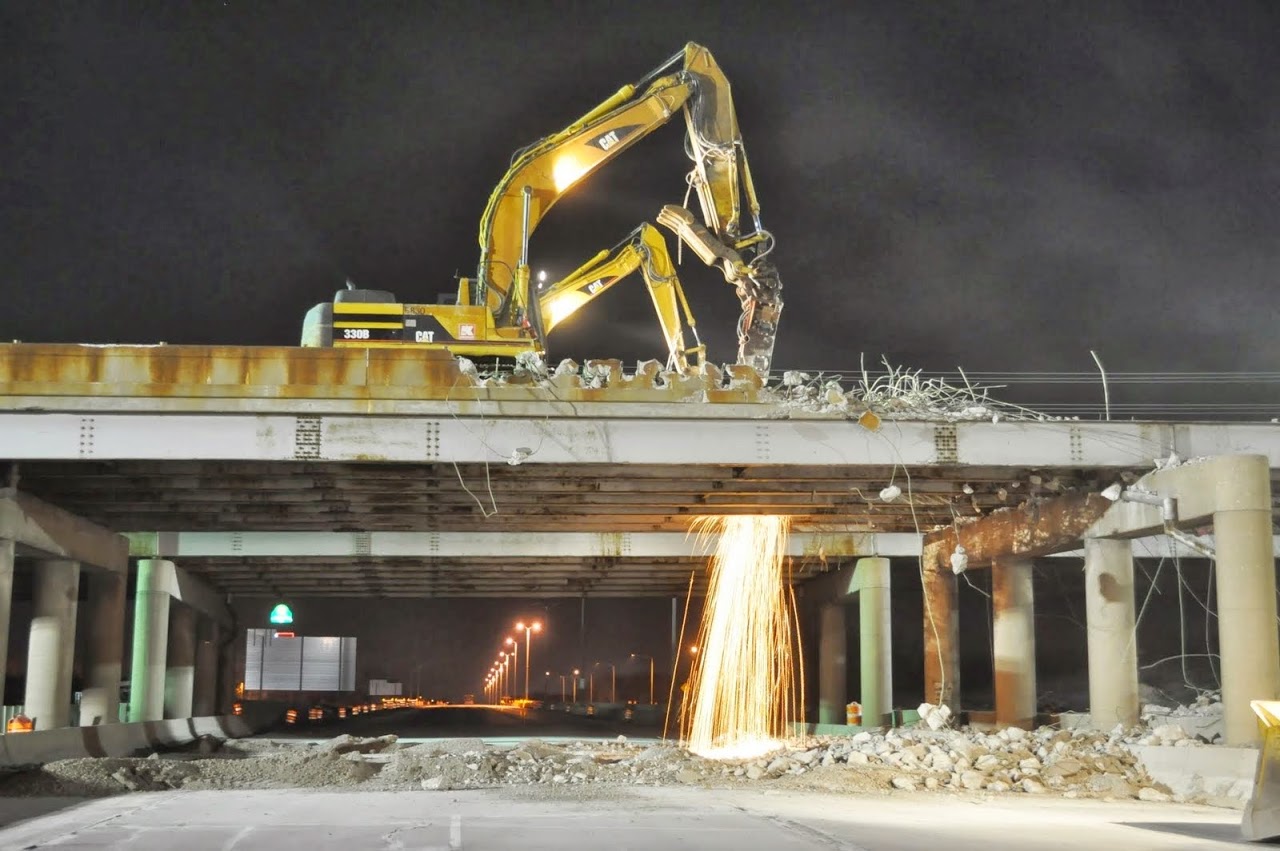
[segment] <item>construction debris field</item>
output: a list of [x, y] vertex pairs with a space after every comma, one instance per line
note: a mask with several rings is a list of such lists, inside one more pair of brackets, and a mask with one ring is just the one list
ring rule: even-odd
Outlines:
[[151, 848], [180, 817], [187, 847], [253, 849], [306, 835], [308, 847], [440, 848], [509, 847], [517, 834], [522, 848], [600, 847], [590, 836], [608, 835], [615, 848], [738, 847], [882, 849], [913, 848], [945, 838], [950, 848], [1077, 848], [1091, 842], [1155, 849], [1223, 847], [1238, 838], [1239, 810], [1177, 795], [1150, 779], [1119, 736], [1055, 730], [985, 732], [919, 727], [838, 737], [810, 737], [758, 760], [707, 761], [627, 725], [542, 711], [526, 715], [488, 706], [389, 711], [353, 720], [339, 736], [316, 740], [308, 730], [226, 742], [206, 740], [189, 749], [141, 758], [65, 760], [10, 776], [0, 787], [0, 808], [10, 820], [57, 806], [48, 799], [60, 798], [70, 809], [0, 830], [3, 847], [43, 847], [75, 831], [79, 847]]

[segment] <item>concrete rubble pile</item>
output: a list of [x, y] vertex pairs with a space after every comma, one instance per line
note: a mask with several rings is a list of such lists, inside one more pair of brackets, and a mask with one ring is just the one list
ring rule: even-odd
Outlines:
[[931, 728], [927, 725], [836, 737], [813, 737], [762, 758], [738, 761], [706, 760], [671, 744], [639, 745], [620, 737], [603, 741], [550, 742], [533, 739], [514, 745], [487, 745], [479, 739], [444, 740], [420, 744], [403, 744], [391, 735], [368, 740], [343, 736], [323, 745], [231, 741], [217, 749], [139, 759], [84, 759], [53, 762], [0, 784], [0, 794], [59, 794], [104, 795], [168, 789], [282, 788], [356, 788], [372, 790], [439, 790], [531, 786], [561, 787], [694, 784], [720, 788], [752, 785], [834, 792], [928, 791], [989, 794], [1053, 794], [1069, 797], [1164, 801], [1181, 798], [1151, 779], [1125, 745], [1126, 733], [1118, 730], [1110, 734], [1042, 728], [1031, 732], [1012, 727], [992, 734], [971, 729]]

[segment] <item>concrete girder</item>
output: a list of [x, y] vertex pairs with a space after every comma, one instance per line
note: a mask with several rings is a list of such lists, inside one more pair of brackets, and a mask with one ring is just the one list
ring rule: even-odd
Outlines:
[[128, 570], [128, 542], [121, 536], [29, 494], [10, 492], [0, 498], [0, 538], [15, 541], [20, 555], [36, 555], [43, 558], [75, 561], [83, 565], [124, 574]]
[[928, 533], [924, 536], [922, 548], [927, 567], [950, 570], [950, 558], [957, 545], [963, 546], [970, 566], [988, 565], [995, 559], [1007, 557], [1035, 557], [1053, 554], [1078, 547], [1086, 532], [1113, 504], [1097, 493], [1067, 495], [1029, 502], [1019, 508], [999, 512]]
[[[1233, 452], [1261, 449], [1280, 467], [1280, 427], [1246, 424], [1197, 424], [1174, 426], [1135, 423], [895, 422], [891, 439], [844, 418], [720, 419], [711, 405], [703, 417], [687, 416], [603, 418], [581, 410], [571, 419], [548, 411], [543, 416], [497, 416], [480, 420], [453, 413], [444, 416], [239, 414], [232, 399], [217, 413], [121, 413], [104, 399], [97, 410], [77, 414], [0, 412], [0, 444], [12, 460], [64, 459], [505, 463], [516, 454], [519, 465], [636, 464], [745, 465], [764, 463], [784, 465], [862, 465], [1111, 468], [1146, 467], [1159, 452], [1198, 455], [1200, 446], [1229, 446]], [[84, 439], [88, 422], [92, 439]]]
[[[710, 557], [712, 546], [686, 533], [528, 532], [163, 532], [159, 533], [130, 533], [130, 540], [135, 542], [135, 554], [177, 559], [189, 557], [319, 557], [326, 556], [469, 558], [485, 556], [531, 558], [554, 557]], [[920, 551], [920, 537], [912, 533], [794, 532], [789, 539], [788, 556], [803, 557], [917, 556]]]

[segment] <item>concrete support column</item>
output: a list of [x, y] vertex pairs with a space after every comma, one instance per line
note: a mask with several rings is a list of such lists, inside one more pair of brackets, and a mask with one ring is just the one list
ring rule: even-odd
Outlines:
[[198, 717], [210, 716], [216, 714], [216, 710], [219, 664], [219, 626], [208, 618], [200, 618], [198, 623], [195, 662], [192, 714]]
[[170, 595], [164, 590], [157, 589], [165, 574], [173, 568], [172, 562], [160, 559], [144, 559], [137, 562], [137, 583], [134, 613], [130, 700], [127, 718], [131, 722], [162, 720], [163, 716], [165, 685], [165, 674], [169, 621]]
[[170, 613], [164, 688], [164, 718], [169, 719], [189, 718], [192, 714], [196, 648], [196, 612], [186, 605], [179, 604], [170, 606]]
[[844, 606], [840, 603], [823, 605], [820, 614], [819, 670], [819, 691], [818, 724], [844, 724], [846, 720], [846, 655], [847, 641], [846, 622]]
[[1099, 730], [1109, 730], [1120, 724], [1129, 727], [1138, 723], [1140, 709], [1137, 646], [1135, 628], [1134, 570], [1131, 545], [1128, 540], [1106, 539], [1085, 539], [1085, 595], [1088, 657], [1089, 705], [1092, 726]]
[[81, 698], [79, 724], [84, 726], [118, 723], [119, 687], [122, 671], [123, 642], [125, 614], [126, 576], [109, 571], [99, 570], [86, 575], [88, 593], [87, 597], [85, 683]]
[[949, 571], [932, 566], [933, 562], [926, 559], [924, 574], [924, 642], [925, 702], [937, 705], [947, 705], [953, 714], [959, 711], [960, 682], [957, 589], [955, 575]]
[[76, 561], [41, 561], [35, 566], [33, 618], [30, 629], [24, 713], [33, 720], [36, 731], [68, 726], [72, 698], [71, 681], [74, 654], [76, 613], [79, 579], [79, 566]]
[[1261, 744], [1261, 736], [1249, 704], [1252, 699], [1275, 699], [1280, 696], [1280, 646], [1278, 642], [1275, 567], [1272, 539], [1272, 519], [1270, 510], [1220, 510], [1213, 515], [1217, 560], [1218, 619], [1225, 745]]
[[992, 565], [992, 584], [995, 714], [997, 724], [1030, 728], [1034, 726], [1036, 710], [1035, 636], [1034, 625], [1033, 562], [1029, 559], [1006, 558], [995, 560]]
[[15, 549], [15, 541], [0, 538], [0, 703], [3, 703], [4, 683], [8, 667], [8, 656]]
[[872, 557], [857, 560], [854, 579], [858, 586], [860, 633], [860, 698], [864, 726], [875, 726], [886, 723], [885, 716], [891, 713], [893, 700], [890, 579], [890, 563], [888, 558]]

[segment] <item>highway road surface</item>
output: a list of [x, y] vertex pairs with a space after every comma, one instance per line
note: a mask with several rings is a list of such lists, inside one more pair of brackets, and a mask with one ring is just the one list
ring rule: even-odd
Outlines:
[[[122, 851], [277, 851], [298, 848], [314, 851], [459, 851], [463, 849], [518, 849], [522, 851], [597, 849], [744, 851], [904, 851], [910, 849], [957, 851], [1063, 851], [1070, 849], [1145, 851], [1241, 847], [1238, 810], [1134, 801], [1069, 800], [1050, 796], [1016, 795], [986, 797], [938, 792], [829, 793], [767, 787], [709, 788], [699, 784], [656, 786], [619, 784], [519, 784], [464, 790], [382, 791], [277, 788], [138, 792], [102, 798], [0, 797], [0, 849], [118, 849]], [[384, 711], [331, 725], [298, 725], [268, 735], [297, 743], [347, 733], [364, 737], [393, 733], [408, 741], [467, 736], [498, 744], [534, 736], [548, 740], [628, 737], [632, 742], [659, 735], [661, 730], [618, 721], [491, 707], [435, 707]]]
[[480, 705], [439, 705], [420, 709], [390, 709], [338, 721], [317, 724], [301, 721], [294, 725], [282, 725], [257, 737], [283, 740], [323, 740], [343, 733], [365, 737], [393, 734], [409, 742], [446, 738], [479, 738], [490, 744], [535, 737], [547, 740], [612, 738], [623, 734], [630, 740], [641, 741], [660, 738], [663, 731], [661, 720], [655, 724], [573, 715], [563, 711], [543, 710], [522, 711], [512, 707]]
[[[296, 848], [314, 851], [513, 849], [524, 851], [599, 849], [742, 851], [762, 848], [771, 851], [905, 851], [909, 849], [945, 849], [949, 851], [1030, 851], [1212, 849], [1238, 847], [1238, 812], [1204, 807], [1014, 797], [979, 804], [944, 795], [909, 793], [870, 797], [673, 788], [569, 789], [551, 790], [536, 787], [452, 792], [327, 792], [300, 790], [140, 793], [78, 803], [0, 830], [0, 849], [72, 848], [135, 851], [273, 851]], [[0, 813], [11, 819], [18, 809], [34, 813], [49, 806], [39, 799], [0, 799]]]

